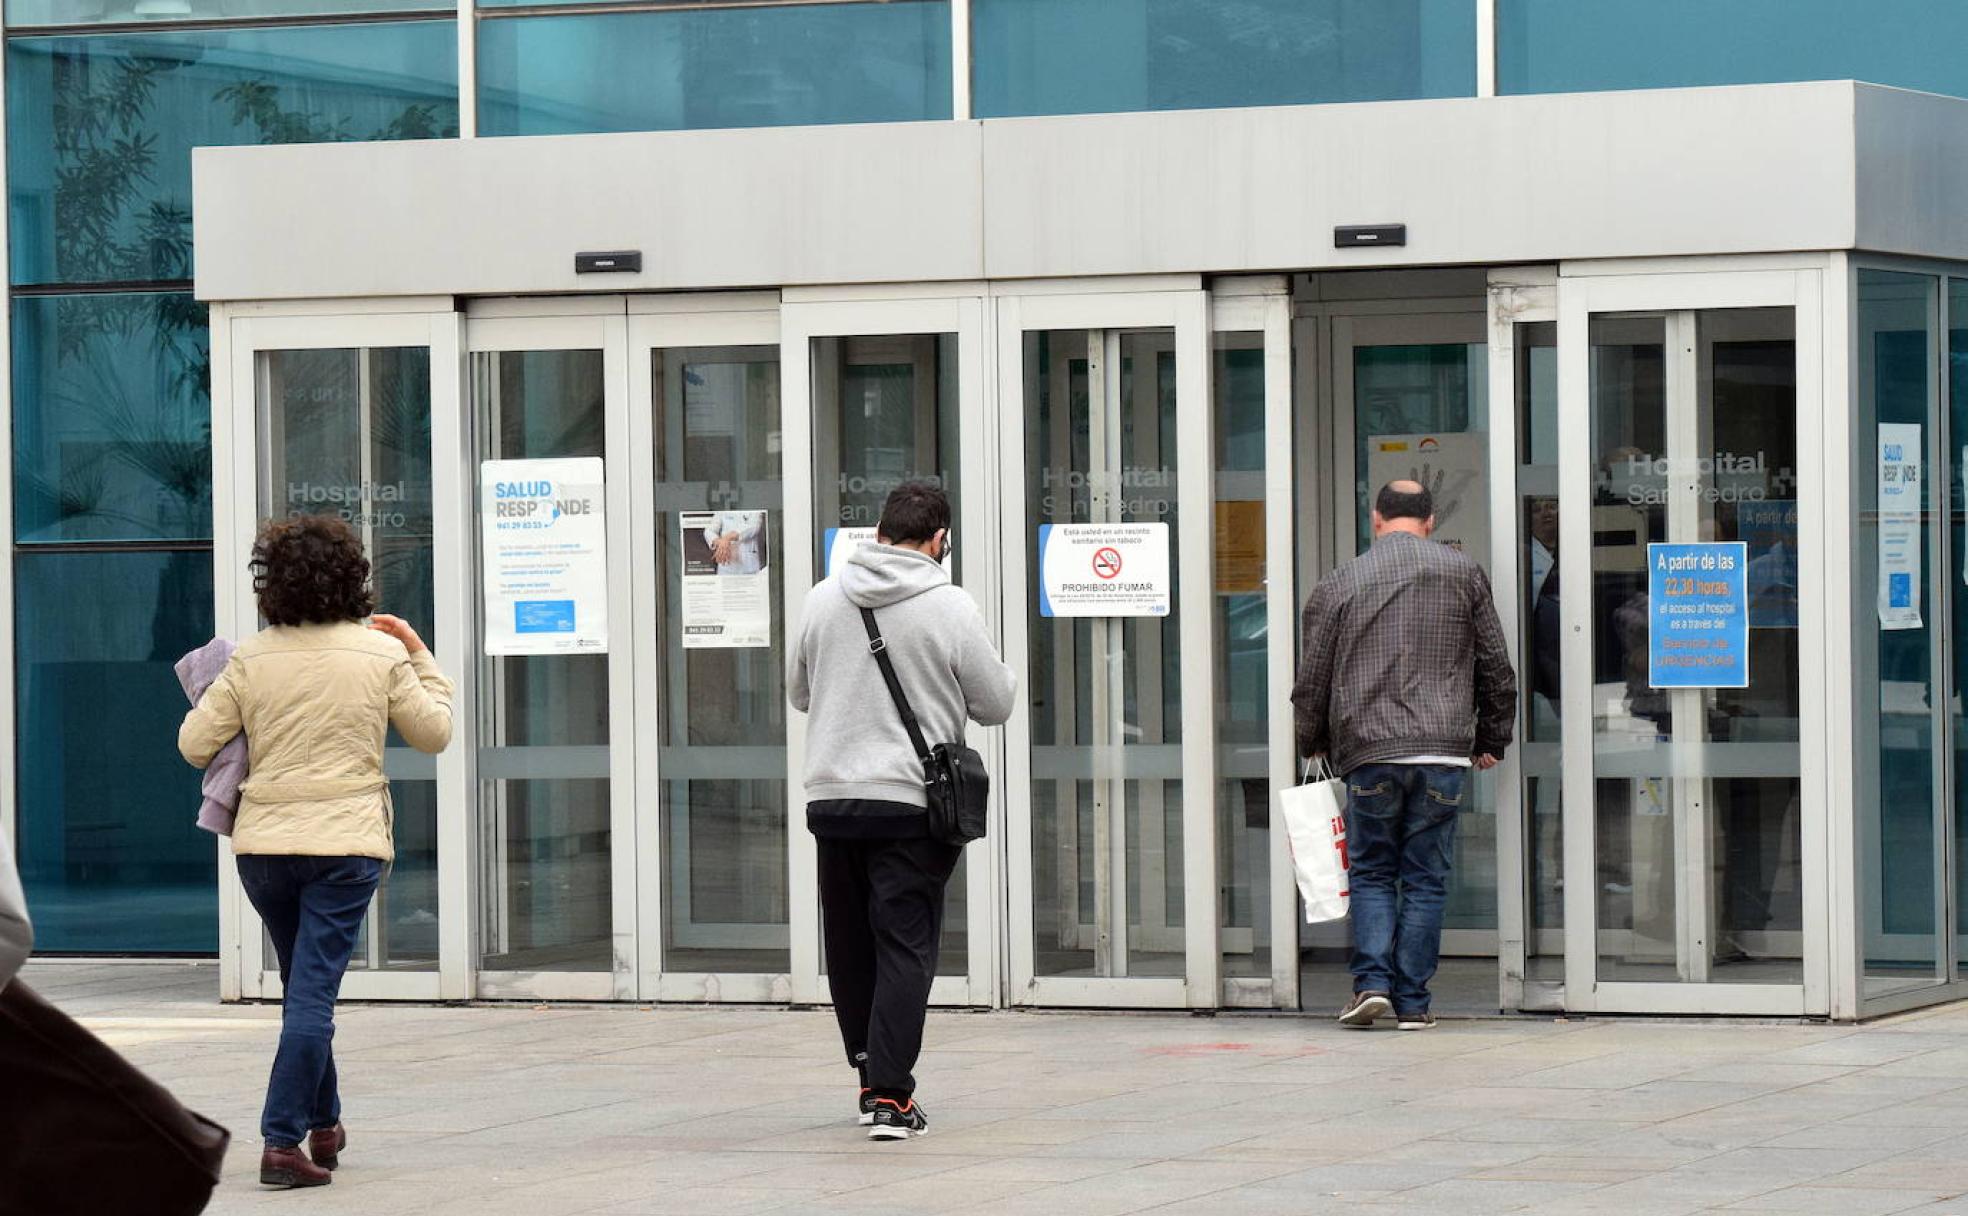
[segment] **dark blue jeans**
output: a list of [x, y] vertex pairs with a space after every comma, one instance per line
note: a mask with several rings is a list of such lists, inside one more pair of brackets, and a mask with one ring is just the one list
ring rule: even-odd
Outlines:
[[333, 1008], [364, 915], [381, 878], [383, 863], [373, 858], [287, 855], [240, 855], [236, 859], [244, 890], [266, 927], [277, 953], [284, 992], [282, 1031], [268, 1086], [261, 1127], [263, 1141], [270, 1146], [297, 1146], [309, 1130], [332, 1127], [341, 1118], [336, 1071], [332, 1053]]
[[1351, 915], [1354, 943], [1351, 965], [1355, 991], [1389, 992], [1397, 1014], [1424, 1014], [1429, 1008], [1428, 984], [1437, 970], [1447, 883], [1452, 868], [1456, 822], [1469, 769], [1451, 766], [1372, 763], [1349, 772], [1346, 821]]

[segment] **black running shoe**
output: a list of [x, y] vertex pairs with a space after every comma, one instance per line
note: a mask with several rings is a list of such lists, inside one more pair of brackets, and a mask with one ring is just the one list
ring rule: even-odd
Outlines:
[[859, 1090], [858, 1106], [859, 1114], [859, 1125], [868, 1126], [874, 1124], [874, 1116], [876, 1100], [873, 1092], [870, 1088], [864, 1087]]
[[891, 1098], [875, 1099], [871, 1125], [868, 1135], [871, 1140], [904, 1140], [910, 1137], [926, 1134], [928, 1121], [919, 1104], [910, 1099], [900, 1102]]

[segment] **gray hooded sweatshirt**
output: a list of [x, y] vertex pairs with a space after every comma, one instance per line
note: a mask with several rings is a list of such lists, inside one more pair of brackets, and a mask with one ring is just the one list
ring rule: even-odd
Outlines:
[[1000, 660], [979, 612], [967, 593], [951, 584], [941, 565], [923, 553], [866, 541], [809, 594], [788, 664], [788, 697], [794, 708], [810, 715], [806, 747], [805, 789], [809, 802], [829, 805], [809, 810], [809, 827], [823, 835], [919, 835], [925, 827], [923, 770], [872, 653], [859, 608], [873, 608], [891, 659], [929, 745], [962, 740], [967, 719], [986, 726], [1003, 723], [1011, 713], [1017, 688], [1016, 673]]
[[33, 941], [32, 929], [28, 918], [24, 894], [12, 860], [4, 833], [0, 833], [0, 989], [5, 989], [28, 957]]

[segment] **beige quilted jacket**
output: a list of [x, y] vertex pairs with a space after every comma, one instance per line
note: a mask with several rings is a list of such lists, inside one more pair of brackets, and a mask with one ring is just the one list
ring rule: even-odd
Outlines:
[[232, 843], [235, 853], [393, 858], [393, 811], [382, 763], [387, 728], [393, 723], [407, 743], [421, 751], [438, 753], [451, 741], [453, 686], [427, 650], [411, 654], [394, 637], [351, 623], [270, 627], [242, 644], [182, 724], [178, 747], [186, 760], [201, 769], [242, 729], [248, 737], [249, 773], [242, 787]]

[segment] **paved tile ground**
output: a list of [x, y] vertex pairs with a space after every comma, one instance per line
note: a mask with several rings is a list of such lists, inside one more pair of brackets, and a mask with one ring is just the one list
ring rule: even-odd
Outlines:
[[1732, 1023], [1496, 1020], [1450, 1021], [1425, 1034], [1345, 1032], [1321, 1017], [956, 1013], [933, 1015], [921, 1075], [932, 1134], [907, 1144], [869, 1144], [853, 1122], [853, 1088], [826, 1010], [598, 1007], [344, 1008], [337, 1040], [353, 1142], [334, 1186], [302, 1194], [261, 1191], [256, 1182], [258, 1100], [278, 1028], [278, 1008], [218, 1006], [211, 966], [43, 963], [30, 967], [29, 980], [237, 1136], [215, 1213], [476, 1215], [794, 1213], [1254, 1213], [1804, 1213], [1968, 1215], [1968, 1007], [1935, 1010], [1860, 1028]]

